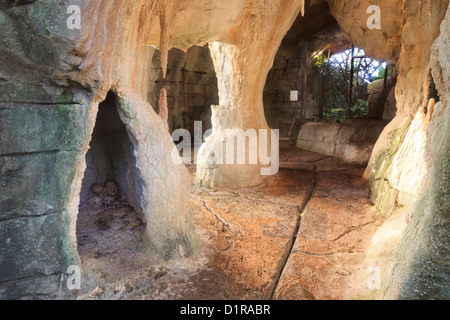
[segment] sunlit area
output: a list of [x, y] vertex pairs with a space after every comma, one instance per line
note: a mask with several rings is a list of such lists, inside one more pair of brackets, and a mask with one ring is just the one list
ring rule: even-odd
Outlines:
[[329, 52], [325, 50], [314, 52], [311, 58], [313, 69], [321, 78], [324, 83], [323, 90], [320, 95], [322, 100], [320, 102], [323, 113], [319, 113], [319, 120], [344, 122], [347, 119], [357, 118], [360, 119], [374, 118], [375, 111], [369, 112], [369, 88], [375, 86], [377, 80], [383, 80], [383, 91], [388, 90], [388, 81], [392, 74], [391, 70], [386, 62], [374, 60], [366, 56], [364, 50], [354, 47], [343, 52], [328, 56]]

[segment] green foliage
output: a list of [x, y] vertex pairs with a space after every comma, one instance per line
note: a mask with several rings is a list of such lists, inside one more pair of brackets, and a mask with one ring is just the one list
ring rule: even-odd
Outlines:
[[357, 99], [354, 105], [351, 110], [352, 112], [352, 116], [355, 118], [364, 118], [368, 115], [369, 111], [369, 101], [360, 99]]
[[317, 67], [322, 73], [325, 70], [327, 61], [328, 61], [326, 57], [322, 55], [321, 56], [317, 55], [315, 57], [315, 67]]
[[[351, 117], [362, 118], [367, 117], [369, 105], [367, 99], [368, 98], [367, 85], [377, 71], [379, 77], [384, 77], [384, 67], [374, 60], [364, 57], [364, 51], [355, 48], [354, 71], [353, 78], [351, 73], [352, 57], [352, 49], [348, 50], [342, 53], [337, 54], [329, 58], [323, 55], [315, 55], [312, 66], [323, 85], [319, 92], [316, 93], [318, 103], [324, 110], [323, 119], [328, 122], [333, 121], [344, 122], [348, 115], [348, 109], [351, 105]], [[350, 87], [352, 87], [352, 91], [350, 95]], [[351, 84], [352, 78], [354, 83]]]
[[313, 67], [320, 78], [320, 81], [324, 83], [322, 86], [322, 92], [318, 92], [318, 98], [324, 107], [324, 110], [330, 110], [325, 113], [330, 118], [325, 118], [326, 122], [330, 120], [338, 110], [347, 108], [348, 104], [346, 97], [346, 92], [350, 82], [341, 74], [345, 71], [338, 68], [331, 60], [324, 56], [316, 56]]
[[346, 110], [342, 108], [337, 108], [339, 109], [330, 109], [326, 112], [323, 115], [325, 121], [328, 122], [335, 122], [342, 123], [345, 121], [346, 117], [345, 118]]
[[391, 74], [391, 73], [389, 69], [387, 69], [381, 64], [377, 70], [379, 71], [379, 72], [378, 76], [371, 77], [370, 80], [372, 82], [377, 80], [384, 79], [386, 72], [388, 72], [388, 78]]

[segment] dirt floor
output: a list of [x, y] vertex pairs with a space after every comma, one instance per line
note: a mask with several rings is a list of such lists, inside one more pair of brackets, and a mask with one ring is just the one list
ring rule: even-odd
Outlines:
[[[88, 203], [80, 207], [77, 231], [78, 243], [85, 283], [79, 294], [79, 299], [120, 299], [181, 300], [304, 299], [347, 299], [354, 298], [347, 282], [364, 258], [364, 252], [381, 220], [367, 198], [368, 190], [366, 185], [360, 178], [365, 168], [345, 164], [339, 159], [297, 149], [288, 141], [282, 141], [280, 152], [280, 171], [278, 175], [266, 178], [262, 184], [247, 188], [206, 190], [193, 185], [190, 202], [196, 227], [201, 241], [201, 250], [193, 257], [162, 263], [143, 253], [142, 236], [145, 226], [142, 218], [122, 200], [106, 204], [95, 197]], [[195, 166], [188, 166], [192, 178], [195, 174]]]

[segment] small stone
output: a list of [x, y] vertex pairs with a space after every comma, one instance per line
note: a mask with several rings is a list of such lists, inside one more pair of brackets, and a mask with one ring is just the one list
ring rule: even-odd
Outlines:
[[95, 298], [102, 294], [103, 290], [99, 287], [97, 286], [92, 292], [90, 295], [91, 298]]
[[88, 199], [88, 204], [92, 206], [95, 205], [97, 206], [101, 206], [102, 204], [102, 199], [98, 196], [90, 196]]

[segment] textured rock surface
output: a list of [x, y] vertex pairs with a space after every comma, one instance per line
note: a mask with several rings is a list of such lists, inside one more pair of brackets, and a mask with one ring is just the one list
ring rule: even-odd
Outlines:
[[396, 79], [389, 78], [385, 89], [384, 84], [384, 78], [373, 82], [368, 86], [369, 99], [368, 97], [369, 105], [369, 113], [368, 117], [372, 119], [380, 119], [387, 120], [391, 121], [395, 117], [397, 109], [396, 105], [395, 92], [395, 85]]
[[[27, 6], [16, 7], [0, 12], [1, 71], [0, 90], [1, 137], [0, 158], [0, 183], [2, 190], [0, 198], [0, 233], [3, 239], [0, 248], [0, 298], [35, 298], [42, 296], [56, 297], [59, 293], [64, 296], [68, 291], [60, 292], [61, 277], [70, 265], [79, 264], [74, 235], [76, 211], [71, 211], [70, 204], [76, 195], [74, 182], [79, 174], [78, 169], [84, 161], [83, 151], [89, 138], [89, 129], [92, 124], [89, 109], [93, 94], [76, 84], [70, 86], [64, 80], [49, 77], [55, 69], [66, 70], [72, 68], [67, 64], [65, 48], [71, 45], [70, 36], [63, 24], [57, 25], [60, 14], [54, 4], [42, 2]], [[61, 38], [59, 44], [50, 40], [51, 35]], [[47, 21], [53, 21], [53, 25], [46, 26]]]
[[450, 67], [448, 58], [450, 53], [449, 39], [450, 21], [450, 9], [441, 27], [441, 34], [432, 47], [431, 65], [441, 101], [443, 111], [439, 116], [443, 118], [441, 125], [429, 127], [427, 143], [428, 147], [432, 153], [432, 168], [429, 186], [413, 211], [411, 220], [407, 228], [405, 236], [396, 251], [396, 256], [391, 283], [386, 293], [386, 298], [421, 299], [448, 299], [450, 295], [449, 286], [450, 282], [449, 225], [450, 204], [448, 195], [450, 191], [450, 146], [448, 136], [450, 129], [450, 100], [448, 95], [450, 86]]
[[[303, 7], [304, 1], [270, 1], [262, 0], [246, 6], [236, 23], [229, 31], [230, 41], [211, 43], [210, 47], [218, 79], [219, 95], [219, 106], [213, 107], [213, 133], [206, 141], [199, 153], [197, 179], [207, 186], [221, 186], [232, 185], [237, 186], [252, 185], [260, 182], [263, 177], [260, 173], [261, 164], [253, 165], [225, 165], [211, 164], [208, 160], [216, 144], [222, 144], [226, 129], [255, 129], [269, 129], [265, 118], [262, 98], [266, 78], [269, 71], [272, 66], [274, 58], [284, 36]], [[248, 148], [237, 152], [248, 152]], [[255, 17], [264, 17], [261, 21]]]
[[160, 58], [160, 52], [156, 51], [152, 58], [151, 68], [149, 76], [149, 102], [156, 110], [161, 88], [165, 88], [167, 92], [168, 115], [169, 133], [179, 128], [184, 128], [190, 130], [192, 137], [194, 133], [194, 121], [203, 121], [202, 127], [204, 131], [211, 129], [211, 105], [215, 105], [219, 102], [217, 83], [214, 67], [209, 50], [207, 46], [196, 46], [189, 48], [186, 53], [176, 48], [169, 50], [167, 77], [163, 80]]
[[[391, 11], [399, 16], [403, 16], [403, 21], [397, 20], [401, 25], [396, 38], [398, 42], [394, 47], [397, 54], [390, 56], [385, 56], [384, 58], [394, 58], [399, 75], [396, 88], [397, 114], [393, 121], [387, 126], [376, 145], [372, 156], [372, 160], [384, 149], [388, 143], [388, 137], [392, 131], [402, 126], [404, 122], [410, 123], [416, 115], [419, 109], [425, 107], [433, 96], [430, 96], [430, 88], [432, 80], [430, 76], [429, 64], [430, 60], [431, 46], [433, 42], [439, 34], [439, 25], [447, 11], [448, 1], [419, 3], [414, 1], [405, 1], [404, 9], [402, 13], [396, 13], [396, 9]], [[372, 161], [370, 162], [367, 174], [372, 170]], [[384, 10], [381, 4], [382, 12], [389, 12], [389, 10]], [[383, 20], [390, 20], [388, 17]], [[401, 48], [399, 52], [397, 48]]]
[[[303, 1], [247, 0], [146, 1], [74, 0], [72, 4], [80, 5], [82, 15], [81, 30], [67, 28], [67, 2], [60, 0], [0, 1], [0, 187], [0, 233], [2, 237], [0, 249], [0, 298], [52, 298], [72, 295], [66, 289], [64, 275], [69, 265], [80, 264], [76, 250], [75, 231], [81, 185], [85, 169], [85, 157], [94, 126], [99, 104], [111, 89], [118, 95], [118, 110], [135, 150], [136, 170], [143, 183], [139, 203], [147, 221], [146, 238], [148, 247], [161, 258], [191, 254], [196, 243], [189, 211], [189, 176], [185, 167], [174, 165], [170, 156], [173, 144], [164, 123], [148, 103], [149, 62], [155, 46], [160, 48], [162, 71], [166, 73], [169, 47], [185, 49], [195, 44], [210, 43], [219, 84], [220, 101], [213, 114], [214, 135], [204, 144], [204, 150], [220, 142], [217, 138], [220, 131], [230, 128], [249, 129], [267, 129], [262, 100], [265, 81], [283, 37], [302, 9]], [[394, 260], [388, 260], [393, 266], [384, 298], [448, 298], [449, 266], [448, 256], [449, 168], [449, 112], [448, 17], [441, 28], [442, 34], [432, 49], [431, 45], [439, 34], [439, 25], [447, 11], [449, 1], [379, 0], [383, 16], [382, 30], [368, 30], [366, 9], [373, 1], [329, 0], [331, 13], [356, 44], [373, 57], [391, 59], [399, 73], [396, 94], [398, 110], [396, 117], [384, 131], [374, 149], [366, 176], [371, 179], [371, 197], [385, 215], [395, 214], [399, 203], [419, 201], [411, 210], [405, 236], [394, 236], [399, 243]], [[210, 167], [204, 162], [199, 165], [199, 178], [207, 184], [249, 185], [260, 181], [260, 165]], [[439, 100], [432, 113], [427, 106], [431, 98]], [[409, 188], [411, 175], [417, 189]], [[422, 172], [425, 166], [430, 167], [429, 174]], [[400, 224], [392, 223], [393, 228], [400, 229]], [[417, 172], [424, 176], [418, 180]]]
[[[368, 7], [368, 1], [329, 1], [332, 12], [344, 30], [348, 32], [356, 44], [362, 46], [367, 53], [378, 58], [390, 59], [395, 64], [399, 74], [395, 95], [398, 110], [396, 116], [383, 132], [374, 148], [365, 176], [371, 180], [371, 194], [372, 200], [383, 214], [410, 221], [407, 229], [399, 223], [391, 223], [389, 219], [382, 228], [387, 235], [391, 233], [392, 237], [387, 236], [380, 242], [381, 237], [374, 238], [366, 262], [374, 262], [383, 269], [383, 288], [389, 287], [388, 291], [379, 292], [374, 295], [380, 298], [425, 298], [433, 296], [437, 298], [449, 297], [444, 288], [448, 287], [448, 264], [446, 250], [448, 238], [443, 231], [448, 221], [448, 213], [442, 193], [448, 180], [445, 174], [445, 163], [440, 156], [446, 153], [443, 140], [437, 140], [446, 129], [444, 124], [445, 102], [436, 103], [433, 111], [428, 108], [431, 99], [442, 100], [448, 96], [448, 82], [441, 66], [449, 64], [442, 54], [446, 49], [445, 37], [448, 33], [448, 26], [441, 27], [441, 40], [436, 43], [432, 54], [431, 48], [433, 42], [439, 34], [439, 26], [447, 11], [448, 1], [427, 2], [407, 1], [382, 1], [378, 2], [382, 12], [382, 30], [369, 31], [365, 26], [366, 15], [361, 11]], [[383, 241], [390, 243], [381, 254], [376, 248], [382, 246]], [[433, 181], [427, 189], [431, 171], [435, 174], [433, 191]], [[413, 204], [420, 199], [418, 207]], [[395, 20], [394, 16], [404, 18]], [[438, 150], [431, 147], [439, 145]], [[435, 91], [439, 88], [439, 97]], [[397, 254], [392, 259], [394, 250]], [[402, 209], [397, 207], [408, 205]]]
[[[360, 182], [360, 177], [351, 175], [334, 170], [330, 172], [326, 169], [319, 169], [317, 173], [317, 184], [311, 199], [302, 213], [300, 230], [291, 254], [282, 275], [275, 294], [276, 299], [309, 300], [323, 300], [350, 299], [355, 297], [344, 293], [348, 286], [347, 282], [351, 276], [359, 267], [364, 258], [364, 253], [370, 242], [370, 237], [379, 225], [379, 215], [369, 201], [365, 184]], [[303, 150], [299, 154], [305, 154]], [[354, 168], [356, 172], [359, 168]]]
[[374, 3], [369, 0], [356, 1], [350, 0], [328, 0], [331, 12], [338, 22], [343, 31], [348, 33], [356, 46], [364, 49], [367, 55], [377, 59], [391, 59], [399, 56], [401, 45], [401, 38], [400, 38], [403, 20], [398, 17], [402, 17], [406, 14], [403, 10], [403, 0], [386, 0], [378, 1], [377, 5], [381, 8], [382, 18], [381, 30], [370, 30], [367, 26], [367, 21], [370, 15], [367, 12], [367, 8]]

